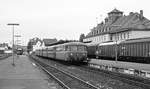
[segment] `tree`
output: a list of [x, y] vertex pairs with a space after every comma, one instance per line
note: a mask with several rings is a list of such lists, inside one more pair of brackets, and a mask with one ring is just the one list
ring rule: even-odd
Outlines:
[[80, 35], [79, 42], [83, 42], [83, 40], [85, 37], [85, 35], [83, 33]]
[[42, 40], [37, 37], [34, 38], [29, 40], [28, 44], [27, 45], [27, 51], [28, 53], [33, 50], [33, 45], [36, 45], [37, 42]]
[[33, 47], [31, 41], [29, 41], [27, 47], [27, 52], [30, 53], [28, 52], [32, 51]]

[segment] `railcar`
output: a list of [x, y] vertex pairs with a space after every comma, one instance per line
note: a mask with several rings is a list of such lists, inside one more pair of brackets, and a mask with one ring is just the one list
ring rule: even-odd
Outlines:
[[23, 49], [22, 48], [18, 48], [16, 51], [17, 56], [18, 55], [22, 55], [23, 53]]
[[56, 56], [55, 54], [56, 59], [59, 59], [60, 60], [73, 62], [74, 61], [78, 62], [87, 61], [87, 48], [85, 44], [84, 43], [76, 42], [71, 42], [67, 43], [60, 45], [55, 46], [56, 52]]
[[42, 52], [41, 56], [46, 57], [47, 57], [47, 48], [45, 47], [42, 48]]
[[35, 54], [35, 55], [43, 57], [42, 56], [42, 49], [44, 48], [39, 47], [41, 48], [39, 48], [32, 52], [36, 53]]
[[56, 58], [56, 50], [55, 46], [51, 46], [47, 47], [47, 53], [46, 57], [50, 58], [54, 58], [52, 59]]
[[78, 42], [68, 42], [70, 43], [66, 43], [52, 46], [46, 47], [44, 47], [35, 51], [36, 55], [43, 57], [52, 58], [56, 60], [59, 60], [73, 62], [80, 62], [87, 61], [87, 47], [84, 43]]

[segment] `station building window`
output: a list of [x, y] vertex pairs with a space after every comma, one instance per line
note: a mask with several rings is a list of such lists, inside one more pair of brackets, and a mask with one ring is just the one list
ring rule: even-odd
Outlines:
[[119, 32], [118, 37], [119, 35], [119, 40], [121, 40], [121, 34]]
[[112, 38], [113, 35], [111, 35], [110, 38], [110, 40], [113, 40], [113, 36]]
[[124, 32], [124, 39], [126, 39], [126, 34]]
[[120, 41], [122, 38], [122, 34], [120, 32]]
[[106, 36], [104, 36], [104, 41], [106, 41]]
[[128, 33], [126, 31], [126, 39], [128, 39]]

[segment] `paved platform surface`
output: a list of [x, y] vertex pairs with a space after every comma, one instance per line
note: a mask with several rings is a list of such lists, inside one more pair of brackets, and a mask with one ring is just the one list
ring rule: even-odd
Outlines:
[[20, 58], [15, 57], [15, 63], [16, 67], [12, 66], [12, 57], [6, 58], [8, 59], [0, 60], [0, 89], [60, 89], [58, 85], [52, 80], [53, 81], [49, 80], [48, 82], [48, 77], [42, 72], [44, 71], [39, 70], [37, 66], [34, 66], [27, 56], [23, 55], [23, 56], [18, 57]]
[[124, 62], [116, 61], [118, 62], [107, 60], [93, 59], [91, 59], [90, 63], [92, 63], [101, 65], [105, 65], [117, 67], [122, 68], [131, 68], [139, 70], [143, 70], [148, 71], [150, 72], [150, 64], [134, 63], [128, 62]]

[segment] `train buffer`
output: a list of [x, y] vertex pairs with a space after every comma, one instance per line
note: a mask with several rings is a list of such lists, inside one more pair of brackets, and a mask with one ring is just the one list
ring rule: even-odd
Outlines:
[[[12, 57], [6, 58], [8, 59], [0, 60], [0, 89], [51, 89], [52, 86], [54, 88], [54, 87], [58, 87], [58, 86], [53, 80], [49, 80], [46, 74], [37, 67], [35, 67], [37, 66], [32, 64], [35, 64], [31, 62], [27, 56], [23, 55], [21, 55], [18, 60], [16, 56], [15, 59], [15, 66], [10, 65], [12, 64]], [[55, 88], [56, 89], [58, 88]]]

